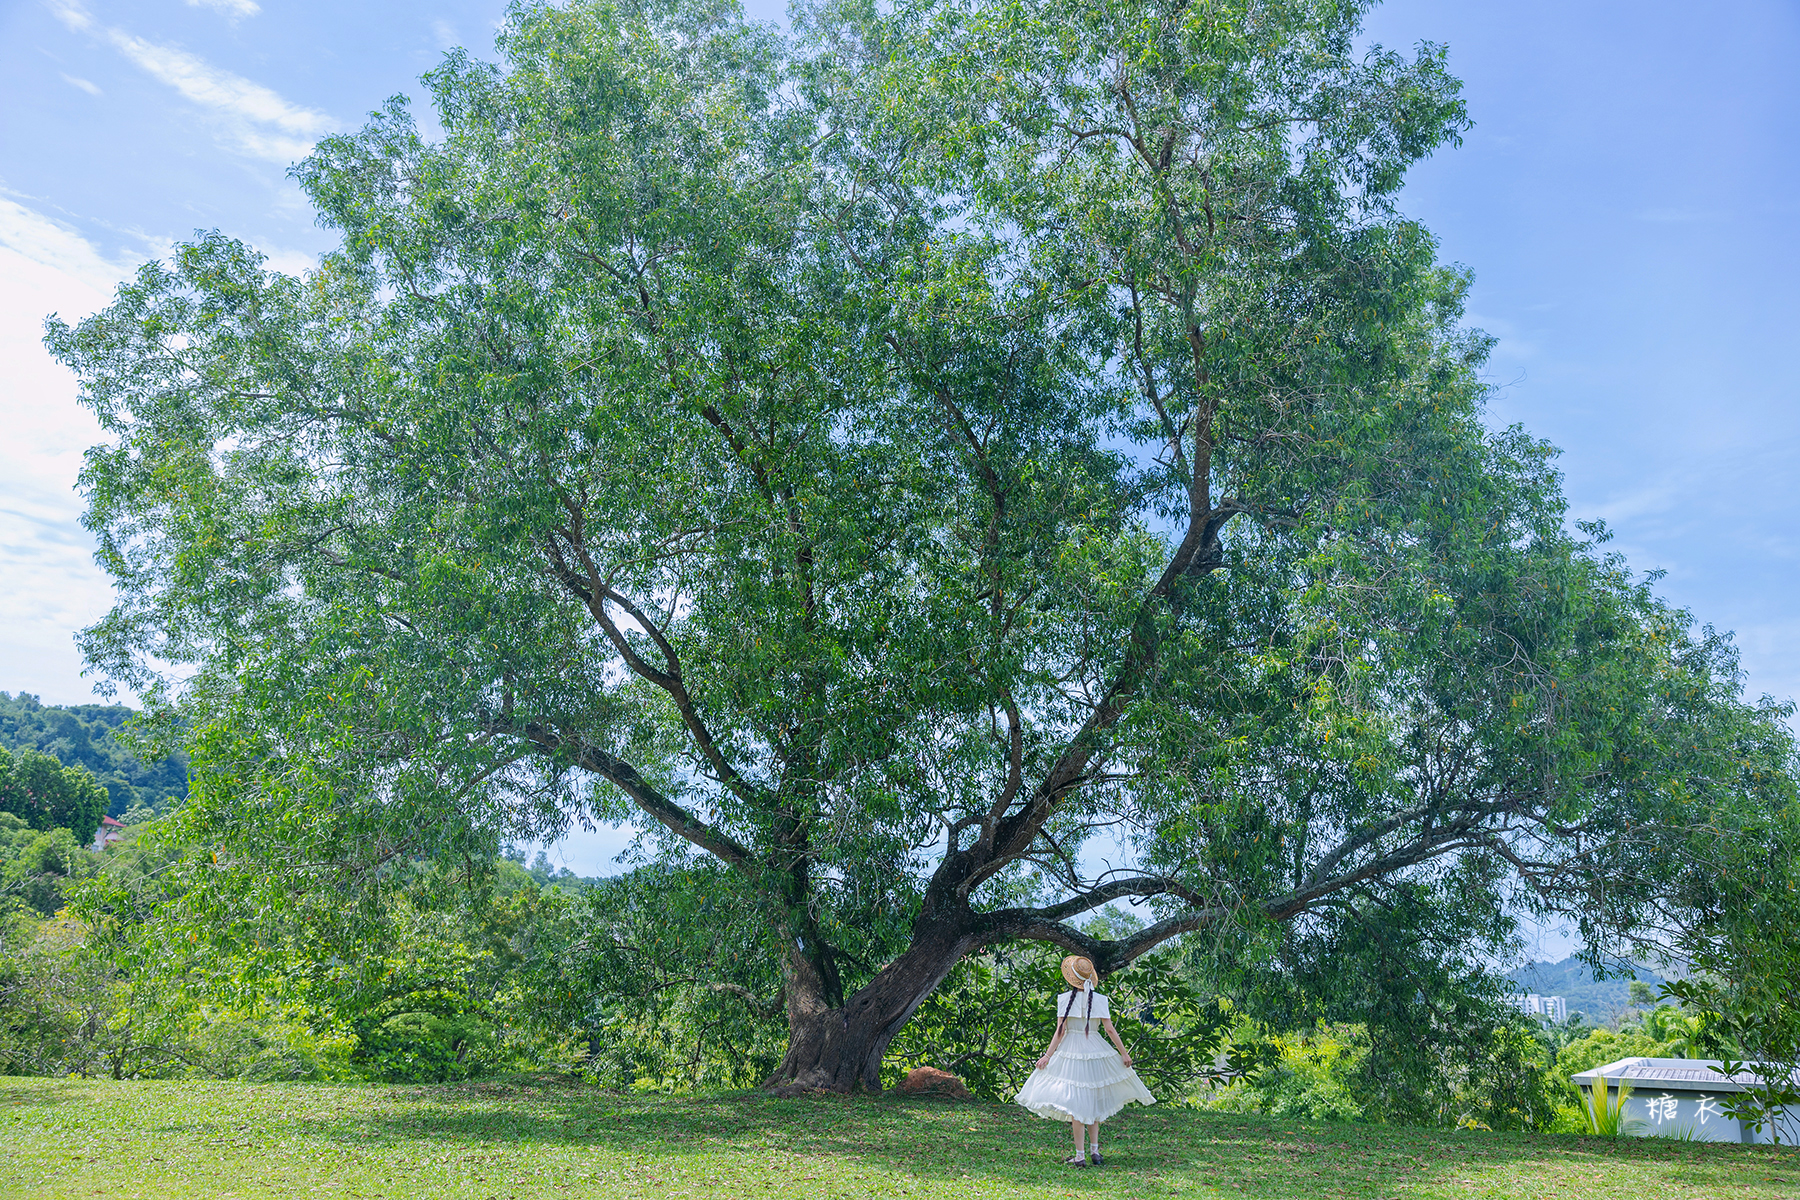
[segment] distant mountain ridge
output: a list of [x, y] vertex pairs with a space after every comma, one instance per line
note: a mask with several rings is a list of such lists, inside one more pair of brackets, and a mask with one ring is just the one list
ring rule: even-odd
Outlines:
[[188, 784], [186, 756], [178, 754], [156, 762], [146, 763], [133, 756], [112, 734], [136, 713], [125, 705], [43, 705], [36, 695], [0, 693], [0, 746], [10, 750], [29, 749], [53, 756], [65, 766], [85, 766], [109, 792], [108, 815], [119, 818], [139, 801], [161, 814], [186, 798]]
[[[1590, 968], [1572, 956], [1556, 963], [1529, 963], [1505, 976], [1518, 985], [1521, 991], [1564, 998], [1571, 1017], [1578, 1011], [1584, 1014], [1588, 1025], [1607, 1024], [1630, 1007], [1629, 986], [1632, 976], [1596, 979]], [[1635, 977], [1656, 988], [1665, 978], [1647, 967], [1634, 964]]]

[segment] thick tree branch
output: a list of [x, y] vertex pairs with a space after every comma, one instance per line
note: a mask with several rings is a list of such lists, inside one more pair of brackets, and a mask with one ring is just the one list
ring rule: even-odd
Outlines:
[[[1229, 916], [1232, 910], [1206, 902], [1204, 897], [1177, 881], [1159, 876], [1136, 876], [1102, 884], [1056, 904], [1037, 909], [1006, 909], [978, 915], [974, 920], [984, 941], [1011, 939], [1048, 941], [1093, 959], [1103, 972], [1115, 971], [1175, 936], [1205, 927]], [[1428, 829], [1398, 850], [1376, 857], [1356, 869], [1328, 879], [1316, 870], [1308, 875], [1308, 885], [1255, 905], [1267, 919], [1287, 922], [1366, 880], [1382, 877], [1454, 851], [1487, 843], [1481, 830], [1484, 818], [1508, 807], [1503, 801], [1461, 814], [1463, 819]], [[1120, 898], [1173, 895], [1193, 906], [1189, 912], [1177, 913], [1123, 939], [1095, 939], [1064, 923], [1066, 919]], [[1421, 806], [1380, 825], [1387, 832], [1423, 815], [1429, 810]], [[1359, 846], [1366, 846], [1376, 836], [1354, 838], [1329, 858], [1335, 864]]]
[[[710, 730], [700, 716], [682, 674], [680, 662], [671, 643], [648, 614], [602, 579], [581, 541], [581, 513], [579, 507], [568, 501], [573, 526], [562, 535], [581, 559], [582, 571], [569, 563], [554, 538], [545, 539], [544, 549], [553, 575], [581, 602], [634, 673], [667, 692], [695, 743], [722, 783], [747, 803], [756, 799], [756, 789], [726, 760]], [[639, 654], [605, 608], [609, 603], [617, 605], [649, 636], [661, 652], [666, 669], [656, 667]]]
[[756, 874], [755, 858], [750, 851], [729, 836], [707, 824], [653, 787], [632, 765], [582, 739], [540, 723], [509, 724], [505, 728], [524, 737], [546, 755], [567, 755], [581, 768], [618, 786], [640, 809], [679, 836], [746, 874]]
[[1321, 858], [1307, 874], [1303, 883], [1309, 886], [1321, 881], [1344, 860], [1379, 839], [1413, 821], [1423, 818], [1438, 805], [1429, 801], [1395, 814], [1387, 819], [1366, 827]]
[[1145, 898], [1160, 895], [1174, 895], [1191, 904], [1202, 906], [1202, 898], [1175, 880], [1160, 876], [1134, 876], [1129, 878], [1109, 881], [1056, 904], [1036, 909], [1005, 909], [983, 914], [986, 920], [1002, 922], [1038, 920], [1056, 922], [1102, 906], [1115, 900], [1131, 897]]
[[1139, 604], [1125, 658], [1108, 689], [1020, 811], [1001, 821], [989, 848], [979, 843], [969, 853], [986, 850], [985, 861], [944, 861], [952, 875], [962, 875], [951, 887], [965, 899], [978, 884], [1024, 853], [1068, 794], [1083, 783], [1104, 735], [1121, 717], [1154, 666], [1161, 647], [1163, 610], [1184, 580], [1216, 570], [1220, 562], [1219, 534], [1227, 520], [1248, 509], [1229, 497], [1216, 507], [1197, 513], [1158, 581]]
[[984, 932], [987, 943], [1010, 939], [1049, 942], [1091, 959], [1103, 974], [1109, 974], [1127, 966], [1138, 957], [1177, 936], [1203, 928], [1229, 917], [1229, 909], [1210, 908], [1168, 918], [1122, 939], [1098, 939], [1085, 934], [1065, 924], [1023, 912], [991, 925]]
[[1482, 844], [1480, 833], [1480, 817], [1473, 817], [1425, 831], [1411, 842], [1394, 851], [1371, 859], [1357, 869], [1327, 880], [1321, 880], [1263, 904], [1264, 912], [1273, 919], [1285, 920], [1304, 912], [1319, 900], [1366, 880], [1387, 875], [1457, 850]]
[[981, 842], [991, 844], [1000, 820], [1011, 806], [1023, 783], [1023, 726], [1021, 716], [1009, 689], [1002, 689], [1001, 697], [1008, 721], [1008, 770], [1006, 783], [981, 822], [982, 827]]

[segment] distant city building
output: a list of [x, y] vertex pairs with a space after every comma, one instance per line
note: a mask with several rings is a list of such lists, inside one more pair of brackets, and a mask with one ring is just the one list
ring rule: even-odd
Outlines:
[[1527, 1015], [1543, 1017], [1555, 1023], [1566, 1022], [1568, 1014], [1566, 1002], [1562, 996], [1544, 996], [1532, 993], [1510, 994], [1504, 998], [1506, 1003]]

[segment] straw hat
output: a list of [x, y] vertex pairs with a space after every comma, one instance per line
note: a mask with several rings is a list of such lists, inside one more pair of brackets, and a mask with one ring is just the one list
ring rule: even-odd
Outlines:
[[1071, 955], [1063, 959], [1061, 965], [1062, 976], [1072, 989], [1079, 991], [1090, 983], [1097, 985], [1100, 980], [1097, 971], [1091, 960], [1083, 956]]

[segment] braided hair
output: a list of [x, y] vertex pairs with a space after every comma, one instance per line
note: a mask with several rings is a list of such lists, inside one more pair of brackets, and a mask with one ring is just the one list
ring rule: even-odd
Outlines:
[[[1093, 981], [1083, 978], [1083, 984], [1086, 1000], [1086, 1010], [1084, 1020], [1084, 1033], [1091, 1035], [1092, 1008], [1095, 989]], [[1060, 1037], [1073, 1010], [1075, 997], [1072, 990], [1069, 994], [1069, 1002], [1063, 1012], [1056, 1034]]]

